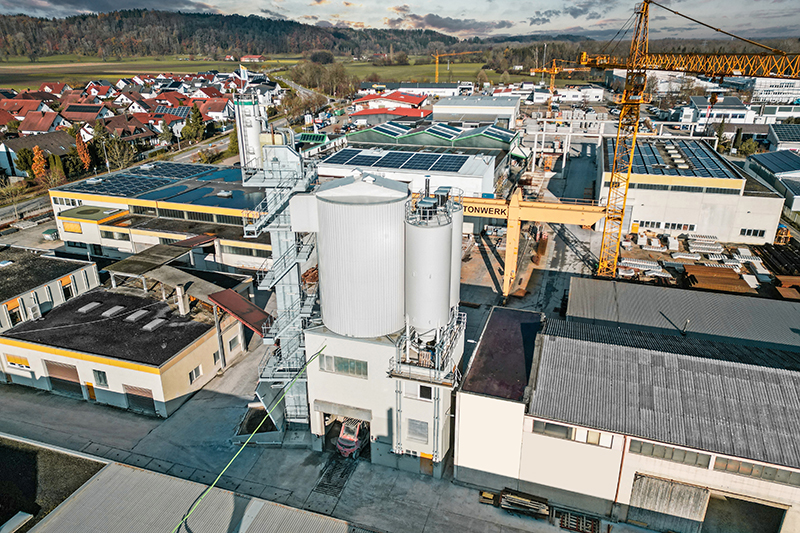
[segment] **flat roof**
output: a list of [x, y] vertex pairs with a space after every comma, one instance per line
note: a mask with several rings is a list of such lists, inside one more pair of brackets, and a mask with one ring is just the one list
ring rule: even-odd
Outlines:
[[161, 231], [169, 233], [199, 235], [212, 235], [220, 239], [262, 244], [270, 244], [270, 238], [267, 231], [255, 239], [244, 239], [242, 226], [236, 226], [194, 221], [190, 220], [141, 215], [127, 215], [109, 222], [107, 225], [123, 228], [128, 228], [146, 230], [157, 232]]
[[785, 173], [800, 172], [800, 155], [790, 150], [779, 150], [781, 151], [768, 152], [751, 155], [748, 159], [756, 162], [775, 175]]
[[800, 142], [800, 124], [773, 124], [769, 127], [774, 133], [779, 142]]
[[87, 206], [79, 206], [62, 211], [58, 214], [59, 218], [70, 218], [95, 222], [99, 222], [110, 218], [120, 213], [124, 213], [124, 210], [112, 208], [107, 208], [85, 205]]
[[153, 270], [181, 256], [191, 252], [190, 248], [176, 246], [164, 244], [157, 244], [110, 265], [105, 269], [112, 272], [125, 275], [140, 276]]
[[520, 101], [519, 97], [495, 96], [455, 96], [443, 98], [433, 104], [434, 112], [437, 106], [443, 107], [458, 106], [493, 107], [518, 107]]
[[533, 416], [741, 458], [800, 468], [800, 442], [796, 437], [797, 420], [800, 416], [800, 357], [795, 353], [644, 332], [548, 319], [541, 335], [539, 363], [528, 412]]
[[57, 187], [51, 190], [105, 196], [109, 196], [201, 206], [209, 206], [234, 209], [253, 209], [264, 199], [264, 192], [256, 188], [243, 186], [241, 169], [231, 167], [158, 161], [112, 173], [99, 178], [90, 178]]
[[420, 173], [455, 174], [467, 176], [483, 176], [489, 166], [494, 169], [495, 157], [491, 156], [470, 155], [449, 153], [452, 149], [441, 152], [426, 149], [422, 151], [345, 148], [320, 161], [319, 166], [327, 165], [347, 168], [376, 169], [407, 173]]
[[[635, 174], [663, 175], [733, 179], [745, 179], [742, 175], [723, 158], [705, 141], [675, 138], [663, 139], [644, 139], [638, 137], [631, 172]], [[604, 172], [611, 172], [616, 141], [616, 137], [605, 137], [603, 145], [604, 153]], [[690, 167], [686, 169], [679, 168], [667, 152], [667, 148], [675, 148], [680, 158]]]
[[[117, 463], [109, 463], [35, 527], [31, 533], [85, 533], [91, 531], [102, 531], [120, 533], [138, 533], [146, 531], [171, 531], [177, 526], [208, 488], [206, 485]], [[360, 530], [341, 520], [217, 488], [211, 488], [180, 530], [196, 533], [217, 533], [227, 531], [254, 533], [276, 533], [288, 531], [305, 531], [319, 533], [349, 533]]]
[[[195, 313], [182, 317], [165, 302], [145, 295], [141, 290], [124, 288], [112, 289], [99, 288], [80, 295], [54, 308], [38, 320], [25, 322], [3, 333], [3, 337], [92, 354], [159, 367], [214, 327], [213, 319], [202, 314]], [[142, 329], [157, 319], [164, 320], [152, 331]], [[121, 307], [113, 316], [103, 317], [104, 313], [115, 307]], [[147, 311], [142, 315], [135, 315], [135, 321], [126, 320], [140, 310]], [[95, 302], [99, 304], [88, 309], [83, 307]]]
[[650, 331], [656, 329], [664, 333], [696, 338], [731, 342], [800, 352], [800, 303], [761, 298], [613, 281], [573, 277], [570, 284], [567, 319], [591, 324], [631, 328]]
[[541, 313], [501, 307], [494, 307], [490, 314], [461, 388], [464, 391], [516, 401], [522, 401], [528, 384], [533, 362], [535, 341], [542, 324], [543, 317]]
[[0, 246], [0, 265], [5, 264], [5, 266], [0, 266], [0, 304], [12, 298], [29, 293], [34, 289], [49, 282], [60, 279], [76, 271], [89, 265], [91, 263], [43, 255], [45, 251], [20, 248], [8, 246]]

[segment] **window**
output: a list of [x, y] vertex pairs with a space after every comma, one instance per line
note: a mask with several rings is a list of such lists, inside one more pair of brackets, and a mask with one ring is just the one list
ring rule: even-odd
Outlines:
[[132, 213], [142, 215], [147, 215], [154, 216], [157, 214], [156, 209], [151, 207], [137, 206], [131, 206]]
[[31, 369], [27, 358], [10, 354], [6, 354], [5, 357], [8, 364], [12, 367], [20, 368], [28, 370]]
[[219, 363], [220, 359], [220, 356], [219, 351], [215, 351], [213, 354], [213, 361], [215, 365]]
[[418, 441], [424, 443], [428, 443], [428, 422], [411, 419], [408, 419], [408, 438], [412, 440]]
[[76, 248], [84, 249], [88, 248], [86, 243], [70, 241], [66, 241], [66, 245], [69, 247]]
[[413, 382], [406, 382], [404, 388], [405, 396], [411, 398], [426, 400], [432, 400], [432, 387], [430, 386], [423, 385]]
[[360, 361], [343, 357], [327, 355], [322, 354], [319, 357], [321, 371], [347, 375], [366, 379], [368, 376], [368, 365], [366, 361]]
[[573, 436], [573, 428], [557, 424], [536, 420], [538, 421], [534, 421], [533, 432], [542, 434], [561, 439], [572, 440]]
[[419, 396], [421, 399], [430, 400], [432, 399], [432, 387], [423, 385], [419, 385]]
[[209, 213], [202, 213], [189, 211], [186, 213], [189, 220], [199, 221], [206, 222], [214, 222], [214, 215]]
[[117, 240], [121, 240], [128, 241], [130, 240], [130, 236], [126, 233], [122, 233], [106, 231], [101, 230], [100, 232], [101, 238]]
[[106, 388], [108, 387], [107, 375], [105, 371], [93, 370], [93, 373], [96, 386]]
[[74, 295], [73, 287], [72, 283], [68, 283], [66, 284], [62, 284], [62, 293], [65, 301], [66, 301], [70, 299], [75, 296]]
[[740, 230], [740, 236], [746, 236], [763, 237], [765, 233], [765, 230], [748, 229], [744, 228]]
[[185, 219], [184, 211], [179, 210], [167, 209], [158, 209], [159, 216], [166, 218]]
[[703, 187], [689, 186], [682, 186], [674, 185], [670, 187], [670, 191], [684, 192], [701, 193], [705, 190]]
[[651, 184], [643, 183], [639, 183], [637, 186], [638, 189], [655, 190], [669, 190], [669, 185]]
[[10, 321], [12, 327], [22, 322], [23, 318], [19, 305], [13, 308], [9, 307], [8, 310]]
[[713, 468], [718, 471], [723, 471], [773, 482], [797, 486], [800, 486], [800, 473], [745, 462], [732, 459], [717, 457]]
[[216, 217], [216, 222], [222, 224], [231, 225], [242, 226], [243, 222], [242, 218], [240, 217], [225, 215], [221, 215], [217, 214]]
[[229, 352], [233, 352], [235, 348], [239, 346], [240, 342], [239, 336], [237, 335], [235, 336], [229, 340]]
[[64, 221], [63, 224], [64, 231], [70, 233], [82, 234], [81, 224], [76, 222], [68, 222]]
[[163, 238], [160, 237], [159, 240], [159, 244], [172, 244], [180, 241], [178, 240], [180, 239], [175, 239]]
[[190, 385], [202, 375], [202, 369], [201, 365], [199, 365], [189, 373], [189, 379]]
[[631, 440], [629, 451], [635, 454], [654, 457], [665, 460], [684, 464], [701, 468], [708, 468], [710, 461], [709, 455], [691, 451], [674, 448], [657, 444], [649, 443], [636, 440]]
[[706, 193], [713, 194], [720, 194], [739, 195], [740, 191], [739, 189], [725, 188], [707, 187], [705, 190]]

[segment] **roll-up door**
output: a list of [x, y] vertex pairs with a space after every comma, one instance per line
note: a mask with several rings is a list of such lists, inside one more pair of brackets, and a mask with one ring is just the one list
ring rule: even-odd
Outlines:
[[127, 400], [129, 409], [151, 415], [157, 415], [153, 395], [151, 390], [127, 385], [123, 385], [124, 390]]
[[62, 363], [44, 360], [45, 365], [52, 389], [55, 392], [76, 396], [83, 397], [83, 393], [78, 375], [77, 367]]
[[637, 473], [634, 479], [627, 521], [655, 531], [667, 531], [677, 533], [700, 533], [711, 493], [707, 488], [689, 485], [666, 479], [653, 477]]

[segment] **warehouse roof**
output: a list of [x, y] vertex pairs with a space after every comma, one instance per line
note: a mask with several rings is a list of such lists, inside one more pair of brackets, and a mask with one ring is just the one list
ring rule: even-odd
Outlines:
[[[182, 520], [208, 487], [201, 484], [166, 475], [111, 462], [106, 466], [50, 514], [31, 531], [38, 533], [84, 533], [93, 532], [138, 533], [144, 531], [172, 531]], [[341, 520], [212, 487], [185, 523], [185, 531], [200, 533], [235, 531], [254, 533], [274, 533], [288, 531], [312, 531], [318, 533], [352, 533], [362, 531]]]
[[141, 290], [132, 291], [123, 288], [114, 290], [98, 289], [82, 294], [51, 310], [40, 319], [21, 323], [1, 336], [23, 341], [159, 367], [179, 353], [213, 327], [213, 320], [202, 314], [192, 314], [182, 317], [165, 302], [144, 295]]
[[10, 299], [23, 294], [27, 294], [37, 287], [62, 278], [86, 266], [90, 263], [53, 257], [43, 255], [43, 251], [39, 251], [7, 246], [1, 246], [0, 251], [0, 304]]
[[642, 332], [549, 319], [541, 335], [538, 372], [529, 409], [531, 415], [544, 418], [747, 459], [800, 468], [800, 442], [796, 438], [797, 421], [800, 417], [800, 359], [793, 353]]
[[542, 313], [499, 307], [494, 307], [491, 312], [475, 354], [471, 362], [462, 386], [463, 391], [498, 397], [514, 401], [522, 401], [533, 365], [534, 343], [542, 321]]
[[664, 333], [678, 335], [683, 331], [687, 337], [742, 343], [750, 345], [794, 351], [800, 351], [800, 303], [734, 295], [574, 277], [570, 286], [567, 319], [601, 325], [624, 327], [649, 331], [656, 330]]
[[436, 112], [436, 107], [450, 107], [454, 106], [459, 107], [467, 106], [472, 107], [517, 107], [519, 104], [519, 97], [495, 96], [454, 96], [441, 99], [434, 103], [434, 109]]
[[747, 158], [756, 162], [773, 174], [800, 172], [800, 155], [790, 150], [779, 150], [781, 151], [768, 152], [752, 155]]
[[769, 127], [779, 142], [800, 142], [800, 124], [773, 124]]

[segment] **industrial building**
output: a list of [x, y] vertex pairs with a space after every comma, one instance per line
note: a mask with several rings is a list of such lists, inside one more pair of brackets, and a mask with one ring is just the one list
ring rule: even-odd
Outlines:
[[494, 124], [504, 128], [516, 128], [516, 121], [519, 116], [520, 98], [516, 97], [472, 96], [455, 96], [447, 98], [442, 98], [433, 104], [433, 122], [444, 122], [454, 126], [475, 127]]
[[407, 184], [367, 174], [358, 173], [320, 186], [312, 195], [295, 195], [291, 204], [293, 230], [317, 234], [320, 300], [322, 324], [304, 330], [307, 354], [318, 354], [319, 362], [308, 366], [308, 400], [311, 407], [310, 423], [314, 447], [321, 451], [334, 420], [356, 419], [369, 424], [370, 458], [376, 463], [441, 477], [450, 451], [452, 395], [464, 346], [465, 315], [459, 311], [463, 207], [457, 189], [439, 188], [432, 197], [426, 190], [418, 201], [413, 201]]
[[[704, 523], [726, 515], [744, 530], [771, 533], [795, 531], [800, 525], [800, 461], [792, 427], [800, 409], [795, 391], [800, 382], [797, 335], [791, 331], [800, 308], [794, 307], [787, 316], [784, 302], [770, 302], [738, 315], [736, 310], [760, 299], [703, 293], [573, 278], [566, 321], [527, 311], [494, 307], [456, 399], [454, 475], [457, 480], [484, 488], [513, 488], [546, 500], [556, 516], [568, 516], [599, 527], [599, 518], [622, 521], [654, 530], [690, 533], [727, 530], [704, 527]], [[588, 309], [612, 318], [607, 325], [587, 322], [581, 315]], [[737, 326], [752, 319], [758, 322], [741, 332]], [[727, 320], [717, 320], [719, 309], [725, 309]], [[762, 335], [759, 327], [774, 322]], [[737, 298], [743, 302], [727, 308]], [[776, 342], [768, 341], [778, 331]]]
[[362, 82], [358, 93], [363, 95], [376, 94], [388, 91], [398, 91], [419, 96], [423, 95], [441, 97], [449, 97], [456, 96], [460, 94], [471, 94], [473, 90], [473, 82], [442, 83], [426, 82]]
[[746, 170], [762, 178], [786, 198], [785, 205], [791, 211], [800, 211], [800, 170], [800, 155], [790, 150], [778, 151], [749, 155], [745, 166]]
[[522, 139], [522, 133], [513, 131], [493, 125], [489, 125], [477, 128], [460, 128], [441, 123], [427, 124], [415, 128], [406, 124], [390, 122], [374, 127], [354, 132], [347, 135], [348, 145], [358, 148], [369, 147], [376, 145], [388, 145], [429, 147], [446, 147], [454, 149], [479, 149], [502, 150], [510, 152], [519, 149]]
[[494, 194], [496, 184], [506, 169], [502, 167], [496, 168], [496, 158], [508, 155], [498, 150], [495, 155], [465, 155], [449, 153], [448, 148], [438, 152], [429, 149], [417, 152], [411, 151], [345, 148], [319, 162], [316, 169], [321, 180], [346, 177], [356, 170], [378, 174], [389, 179], [407, 184], [415, 191], [424, 188], [426, 178], [433, 188], [444, 187], [455, 187], [464, 191], [464, 195], [480, 197], [485, 194]]
[[[770, 151], [776, 151], [789, 150], [800, 151], [800, 124], [775, 124], [770, 126], [769, 132], [767, 138]], [[800, 106], [797, 107], [800, 111]]]
[[789, 104], [796, 103], [800, 96], [800, 80], [766, 78], [762, 77], [725, 77], [722, 84], [743, 91], [752, 93], [751, 100], [752, 103], [778, 103]]
[[696, 123], [700, 125], [706, 125], [710, 123], [719, 123], [724, 121], [729, 124], [751, 124], [759, 122], [756, 111], [743, 104], [739, 98], [731, 96], [727, 96], [719, 97], [716, 103], [712, 103], [708, 98], [701, 96], [691, 96], [688, 108], [690, 113], [683, 113], [681, 121]]
[[[631, 170], [629, 188], [625, 205], [625, 218], [622, 225], [622, 232], [638, 232], [640, 228], [676, 236], [689, 232], [716, 236], [719, 241], [756, 244], [770, 243], [774, 241], [782, 210], [784, 199], [780, 194], [758, 178], [741, 171], [723, 158], [704, 140], [670, 139], [638, 139]], [[596, 185], [601, 206], [607, 202], [615, 143], [615, 138], [605, 137], [598, 153], [598, 177]], [[594, 228], [603, 229], [602, 220]]]
[[21, 323], [39, 318], [53, 308], [98, 286], [99, 280], [96, 265], [90, 262], [65, 259], [47, 255], [41, 250], [2, 246], [0, 250], [0, 304], [2, 308], [0, 315], [0, 333], [5, 331]]
[[261, 267], [270, 256], [271, 246], [268, 237], [244, 239], [244, 222], [264, 198], [263, 193], [242, 186], [241, 170], [204, 165], [156, 162], [112, 173], [100, 178], [90, 178], [53, 188], [49, 191], [59, 231], [68, 253], [122, 259], [157, 244], [166, 244], [205, 234], [215, 235], [215, 239], [204, 247], [196, 249], [188, 257], [188, 263], [198, 268], [236, 272], [251, 272]]
[[[191, 297], [180, 283], [164, 294], [177, 300], [178, 305], [174, 307], [157, 295], [145, 293], [141, 288], [96, 289], [75, 297], [55, 308], [38, 320], [21, 323], [0, 335], [3, 371], [8, 382], [40, 389], [161, 417], [168, 417], [191, 395], [212, 379], [218, 370], [245, 352], [242, 325], [232, 317], [225, 316], [215, 324], [215, 314], [209, 311], [209, 294], [200, 294], [206, 286], [216, 293], [224, 289], [209, 283], [203, 284], [194, 280]], [[181, 280], [192, 280], [191, 276], [180, 275]]]

